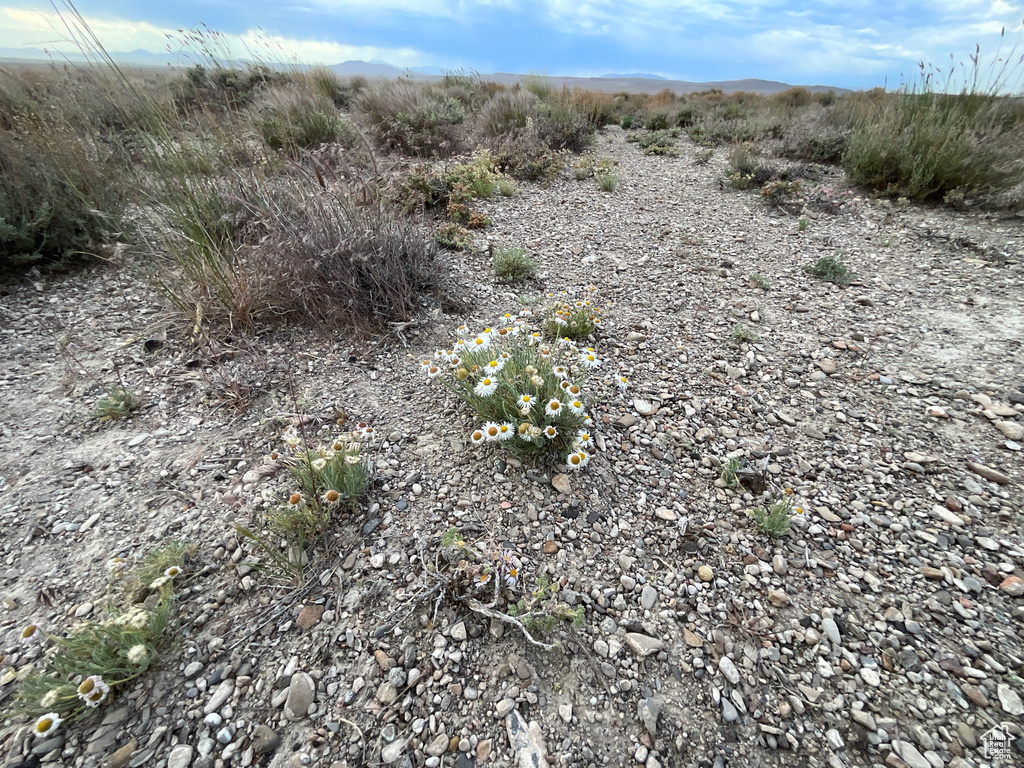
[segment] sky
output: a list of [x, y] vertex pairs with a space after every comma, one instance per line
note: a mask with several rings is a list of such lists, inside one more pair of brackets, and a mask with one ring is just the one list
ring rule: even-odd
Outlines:
[[[75, 5], [108, 51], [170, 52], [185, 65], [196, 59], [187, 44], [190, 29], [201, 29], [205, 40], [217, 40], [237, 56], [247, 49], [263, 60], [294, 59], [307, 64], [334, 64], [349, 60], [379, 60], [398, 66], [589, 77], [615, 73], [650, 73], [673, 79], [703, 82], [754, 77], [796, 84], [863, 88], [912, 82], [922, 61], [963, 82], [963, 67], [980, 44], [983, 72], [995, 72], [997, 59], [1019, 61], [1024, 50], [1024, 0], [632, 0], [165, 0], [141, 3], [125, 0], [82, 0]], [[37, 0], [0, 0], [0, 49], [36, 48], [67, 49], [66, 30], [54, 7], [66, 12], [64, 0], [51, 4]]]

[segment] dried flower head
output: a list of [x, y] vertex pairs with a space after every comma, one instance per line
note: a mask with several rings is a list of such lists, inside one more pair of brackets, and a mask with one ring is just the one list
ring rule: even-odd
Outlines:
[[302, 499], [301, 494], [297, 493], [292, 493], [287, 501], [290, 506], [297, 506], [301, 503]]
[[335, 490], [331, 489], [326, 492], [324, 496], [324, 501], [328, 504], [332, 505], [337, 503], [340, 499], [340, 493]]
[[169, 577], [163, 576], [165, 577], [160, 577], [155, 580], [149, 585], [151, 590], [160, 590], [171, 581]]
[[127, 654], [127, 658], [130, 663], [137, 666], [141, 665], [148, 659], [148, 648], [143, 644], [137, 644], [130, 648]]

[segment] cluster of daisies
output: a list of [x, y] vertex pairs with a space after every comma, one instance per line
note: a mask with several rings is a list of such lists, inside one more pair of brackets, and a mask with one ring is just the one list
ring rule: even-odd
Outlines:
[[[598, 331], [606, 311], [596, 303], [594, 295], [596, 288], [590, 285], [581, 298], [573, 299], [564, 291], [557, 295], [549, 292], [548, 297], [552, 301], [545, 315], [544, 324], [549, 336], [557, 338], [567, 337], [573, 339], [585, 338]], [[609, 301], [608, 307], [613, 306]]]
[[[361, 421], [346, 435], [334, 438], [314, 449], [307, 448], [306, 438], [296, 429], [290, 426], [281, 437], [285, 447], [283, 454], [274, 453], [268, 458], [281, 462], [290, 469], [307, 491], [312, 491], [318, 501], [331, 509], [348, 500], [342, 490], [347, 475], [363, 471], [365, 462], [361, 455], [362, 444], [374, 436], [374, 427]], [[303, 492], [291, 492], [287, 502], [289, 507], [296, 508], [309, 501]]]
[[[423, 374], [444, 383], [471, 407], [483, 424], [469, 434], [472, 444], [499, 443], [513, 452], [531, 456], [563, 457], [567, 469], [580, 470], [588, 464], [594, 442], [591, 430], [593, 423], [588, 413], [581, 387], [584, 380], [602, 364], [593, 348], [581, 348], [567, 335], [551, 340], [530, 325], [531, 311], [525, 310], [520, 316], [504, 315], [497, 326], [475, 333], [465, 326], [458, 328], [458, 337], [452, 348], [437, 351], [433, 358], [420, 361]], [[620, 389], [626, 386], [625, 378], [619, 377]]]
[[[124, 612], [115, 613], [100, 623], [88, 623], [60, 642], [64, 648], [64, 666], [77, 667], [81, 664], [91, 665], [95, 673], [85, 676], [60, 673], [58, 668], [52, 668], [54, 657], [48, 653], [47, 671], [36, 677], [47, 682], [48, 691], [31, 707], [46, 712], [35, 721], [33, 732], [39, 738], [51, 735], [69, 715], [82, 707], [93, 709], [109, 701], [113, 687], [132, 680], [144, 671], [153, 654], [150, 631], [163, 631], [152, 624], [154, 614], [147, 608], [137, 605]], [[168, 568], [148, 585], [154, 592], [169, 589], [175, 578], [182, 576], [182, 568], [175, 565]], [[31, 623], [19, 635], [24, 645], [40, 645], [49, 637], [40, 623]], [[115, 649], [108, 665], [89, 643], [99, 643], [105, 647], [112, 643]], [[124, 558], [115, 558], [108, 562], [108, 569], [114, 579], [128, 566]], [[81, 638], [89, 638], [89, 642], [83, 646]], [[111, 674], [119, 679], [111, 680]], [[97, 664], [103, 668], [96, 671]]]

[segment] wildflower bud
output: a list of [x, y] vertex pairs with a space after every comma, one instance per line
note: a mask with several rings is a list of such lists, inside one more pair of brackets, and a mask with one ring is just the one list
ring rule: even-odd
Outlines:
[[461, 367], [456, 370], [455, 375], [457, 380], [461, 381], [465, 381], [469, 377], [469, 373], [466, 368]]

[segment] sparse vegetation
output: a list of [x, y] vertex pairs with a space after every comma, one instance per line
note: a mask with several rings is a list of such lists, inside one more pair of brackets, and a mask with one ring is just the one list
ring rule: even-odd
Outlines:
[[767, 507], [763, 505], [757, 507], [748, 513], [760, 533], [773, 539], [786, 535], [789, 531], [791, 526], [791, 520], [793, 513], [802, 514], [802, 508], [794, 507], [792, 499], [787, 496], [770, 503]]
[[528, 256], [525, 248], [515, 247], [495, 248], [493, 258], [493, 264], [496, 276], [500, 281], [515, 282], [530, 279], [536, 274], [537, 264], [535, 260]]
[[733, 326], [732, 333], [732, 338], [738, 343], [755, 343], [760, 341], [760, 335], [738, 323]]
[[804, 272], [837, 285], [848, 285], [854, 277], [842, 259], [842, 253], [820, 257], [815, 263], [802, 266]]
[[748, 281], [755, 287], [765, 290], [770, 290], [770, 282], [768, 278], [756, 272], [753, 272], [748, 275]]

